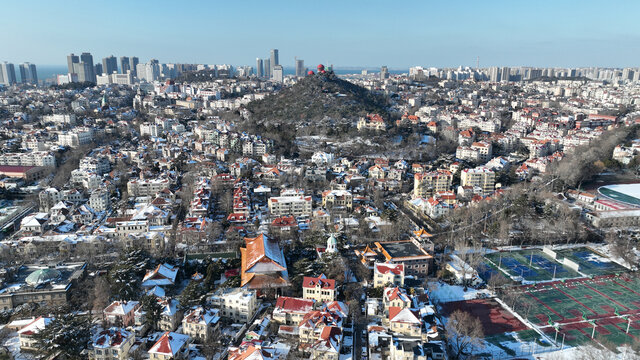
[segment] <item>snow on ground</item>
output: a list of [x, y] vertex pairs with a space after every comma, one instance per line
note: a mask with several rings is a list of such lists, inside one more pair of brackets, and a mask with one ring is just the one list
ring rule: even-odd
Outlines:
[[9, 338], [4, 342], [4, 346], [6, 346], [11, 354], [15, 360], [30, 360], [34, 358], [26, 354], [22, 354], [21, 352], [19, 338], [17, 332], [13, 332]]
[[478, 290], [473, 288], [469, 288], [465, 292], [463, 286], [457, 285], [451, 285], [439, 282], [431, 282], [428, 287], [429, 291], [429, 297], [437, 302], [449, 302], [474, 299], [479, 298], [492, 297], [493, 293], [486, 289]]
[[[619, 184], [615, 185], [607, 185], [602, 188], [604, 188], [615, 191], [624, 195], [626, 195], [637, 199], [640, 198], [640, 184]], [[605, 194], [604, 195], [612, 198], [616, 198], [615, 194]]]
[[[491, 343], [485, 340], [482, 341], [483, 347], [477, 351], [478, 353], [489, 354], [494, 359], [506, 359], [512, 357], [520, 359], [524, 358], [535, 359], [539, 359], [540, 354], [547, 353], [545, 354], [557, 352], [558, 348], [552, 345], [546, 346], [542, 346], [534, 340], [528, 341], [519, 338], [517, 332], [504, 333], [505, 340], [499, 342], [500, 346], [494, 343]], [[507, 340], [508, 336], [512, 339]]]
[[[608, 244], [602, 245], [604, 244], [598, 244], [590, 247], [595, 250], [600, 252], [606, 256], [611, 260], [627, 268], [631, 268], [632, 266], [624, 260], [621, 258], [615, 256], [611, 253], [610, 248]], [[640, 250], [639, 252], [637, 248], [634, 248], [634, 252], [636, 256], [636, 257], [640, 257]]]
[[566, 348], [562, 350], [540, 354], [536, 354], [535, 357], [528, 357], [528, 358], [544, 360], [572, 360], [589, 358], [594, 359], [628, 360], [637, 359], [639, 358], [639, 354], [627, 346], [617, 348], [618, 354], [605, 349], [595, 349], [590, 346], [583, 346], [578, 347]]

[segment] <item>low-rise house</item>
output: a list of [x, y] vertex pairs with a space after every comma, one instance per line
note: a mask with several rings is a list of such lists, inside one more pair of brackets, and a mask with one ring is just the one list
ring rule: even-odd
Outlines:
[[162, 330], [169, 331], [174, 331], [179, 325], [182, 318], [183, 314], [181, 310], [179, 310], [179, 301], [175, 299], [159, 299], [159, 302], [162, 308], [160, 319], [158, 323], [158, 328]]
[[120, 326], [125, 327], [133, 325], [135, 322], [135, 312], [139, 307], [140, 305], [138, 301], [114, 301], [108, 306], [104, 309], [103, 314], [106, 321], [112, 325]]
[[386, 129], [386, 125], [382, 117], [378, 114], [367, 114], [366, 116], [359, 119], [357, 123], [357, 130], [364, 130], [362, 129], [381, 131]]
[[339, 360], [343, 336], [342, 330], [340, 327], [332, 326], [327, 326], [322, 329], [319, 337], [311, 346], [311, 358], [321, 360]]
[[98, 334], [93, 337], [88, 350], [89, 358], [91, 360], [124, 360], [132, 358], [129, 353], [135, 341], [135, 337], [133, 333], [119, 328], [111, 328], [109, 329], [100, 331]]
[[220, 323], [219, 310], [215, 309], [215, 310], [206, 309], [200, 306], [193, 309], [187, 313], [182, 321], [182, 332], [199, 342], [206, 343], [218, 336], [220, 329]]
[[312, 344], [320, 338], [320, 336], [326, 327], [342, 327], [342, 323], [343, 319], [340, 314], [332, 312], [314, 310], [305, 315], [298, 325], [299, 337], [301, 343]]
[[157, 286], [171, 286], [175, 284], [175, 282], [178, 270], [178, 267], [173, 266], [166, 264], [159, 264], [155, 269], [147, 271], [147, 272], [143, 279], [142, 284], [142, 288], [151, 288]]
[[18, 332], [19, 341], [21, 350], [33, 351], [37, 350], [37, 340], [35, 337], [35, 335], [46, 328], [53, 320], [53, 318], [44, 317], [40, 316], [27, 325], [22, 328]]
[[272, 318], [273, 320], [286, 325], [299, 324], [302, 320], [304, 316], [313, 310], [314, 300], [289, 297], [282, 296], [277, 299], [275, 307], [272, 314]]
[[315, 300], [319, 302], [329, 302], [335, 300], [336, 294], [335, 280], [331, 279], [328, 279], [323, 275], [315, 278], [313, 277], [304, 277], [302, 285], [303, 289], [303, 298]]
[[412, 304], [411, 298], [403, 288], [397, 287], [386, 287], [383, 292], [383, 304], [386, 313], [391, 307], [404, 308], [409, 308]]
[[327, 190], [322, 193], [322, 203], [323, 207], [329, 209], [333, 210], [337, 210], [342, 209], [350, 211], [352, 210], [352, 201], [353, 197], [350, 191], [344, 190]]
[[404, 264], [397, 264], [375, 263], [374, 266], [374, 270], [373, 287], [382, 287], [390, 285], [395, 285], [400, 287], [404, 286]]
[[422, 337], [422, 321], [419, 313], [417, 310], [392, 306], [389, 309], [389, 329], [395, 333], [413, 337]]
[[167, 331], [160, 337], [154, 345], [150, 348], [148, 352], [150, 360], [171, 360], [176, 359], [185, 360], [189, 358], [190, 348], [189, 350], [190, 337], [187, 335]]

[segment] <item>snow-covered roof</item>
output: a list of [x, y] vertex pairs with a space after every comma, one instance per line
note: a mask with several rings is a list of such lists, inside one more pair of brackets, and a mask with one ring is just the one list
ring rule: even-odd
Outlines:
[[148, 352], [150, 354], [154, 354], [171, 356], [175, 356], [189, 341], [190, 336], [182, 334], [173, 332], [166, 331], [160, 338], [150, 349]]
[[108, 307], [104, 309], [104, 313], [108, 315], [125, 315], [130, 313], [130, 312], [135, 310], [139, 303], [138, 301], [115, 301], [108, 306]]
[[40, 316], [32, 321], [32, 322], [21, 329], [17, 332], [21, 336], [28, 336], [33, 335], [45, 329], [47, 325], [49, 325], [54, 318], [44, 317]]

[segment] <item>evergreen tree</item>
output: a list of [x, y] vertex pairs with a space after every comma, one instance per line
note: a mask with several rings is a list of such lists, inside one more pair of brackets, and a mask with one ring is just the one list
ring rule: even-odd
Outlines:
[[83, 351], [87, 348], [91, 338], [90, 324], [89, 322], [74, 315], [69, 314], [56, 317], [45, 328], [34, 335], [39, 354], [46, 358], [55, 354], [60, 354], [72, 359], [80, 359]]
[[180, 296], [180, 309], [185, 310], [197, 306], [203, 306], [205, 302], [206, 298], [206, 292], [203, 285], [199, 282], [191, 281], [183, 291]]
[[151, 326], [151, 330], [156, 330], [162, 311], [162, 306], [158, 302], [158, 298], [153, 295], [144, 295], [140, 300], [142, 308], [145, 313], [145, 321]]

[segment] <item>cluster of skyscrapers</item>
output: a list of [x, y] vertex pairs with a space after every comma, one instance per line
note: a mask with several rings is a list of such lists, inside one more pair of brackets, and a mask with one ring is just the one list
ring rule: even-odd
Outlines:
[[443, 79], [459, 81], [470, 79], [481, 81], [500, 82], [514, 82], [531, 80], [545, 77], [562, 79], [583, 77], [588, 79], [601, 81], [616, 82], [640, 81], [640, 68], [621, 68], [623, 69], [590, 67], [588, 68], [548, 68], [526, 67], [505, 67], [473, 68], [469, 67], [447, 68], [427, 68], [419, 66], [409, 68], [409, 77], [419, 80], [424, 80], [430, 76], [434, 76]]
[[[17, 81], [14, 64], [6, 62], [0, 63], [0, 84], [9, 86], [17, 83]], [[38, 83], [38, 79], [37, 72], [35, 64], [32, 64], [27, 62], [19, 65], [19, 69], [21, 77], [21, 83], [25, 83], [37, 85]]]
[[[278, 49], [271, 49], [270, 56], [264, 59], [260, 58], [256, 58], [256, 69], [255, 73], [258, 78], [262, 78], [271, 79], [275, 81], [282, 82], [284, 77], [284, 71], [282, 66], [279, 62], [279, 54]], [[295, 73], [296, 77], [304, 77], [306, 74], [306, 69], [304, 65], [304, 60], [295, 58]]]
[[120, 58], [120, 73], [118, 70], [118, 63], [117, 58], [112, 55], [102, 59], [102, 63], [98, 63], [94, 65], [93, 57], [91, 53], [85, 52], [78, 56], [73, 53], [67, 56], [68, 76], [70, 82], [97, 82], [98, 76], [118, 74], [128, 74], [130, 71], [130, 76], [137, 77], [137, 68], [140, 60], [136, 57], [126, 57], [124, 56]]
[[268, 79], [273, 78], [277, 80], [279, 78], [281, 82], [283, 78], [283, 71], [282, 67], [279, 63], [279, 54], [278, 49], [271, 49], [269, 57], [264, 59], [258, 58], [256, 60], [256, 76], [260, 78], [266, 78]]

